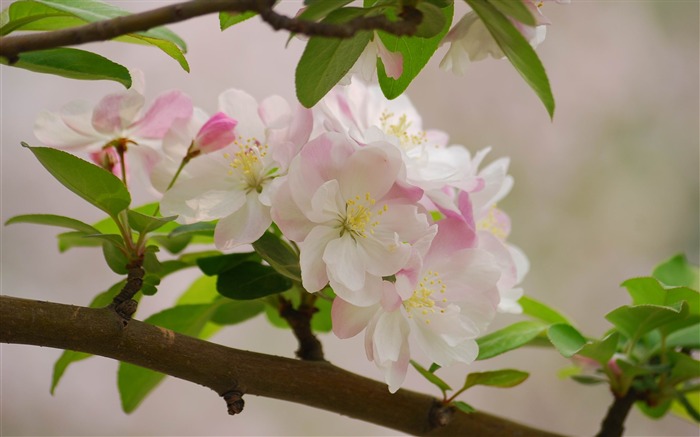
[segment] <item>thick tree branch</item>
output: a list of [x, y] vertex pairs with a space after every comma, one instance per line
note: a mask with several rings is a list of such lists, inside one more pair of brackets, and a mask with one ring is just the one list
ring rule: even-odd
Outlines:
[[201, 16], [224, 11], [233, 12], [255, 11], [276, 30], [282, 29], [311, 36], [324, 36], [342, 38], [348, 38], [363, 30], [383, 30], [398, 35], [410, 35], [414, 33], [422, 18], [421, 12], [411, 8], [405, 8], [399, 21], [391, 21], [384, 16], [360, 17], [343, 24], [333, 24], [307, 21], [289, 17], [277, 13], [272, 9], [273, 1], [265, 0], [191, 0], [191, 1], [170, 5], [152, 10], [70, 28], [53, 31], [13, 36], [0, 37], [0, 56], [7, 58], [10, 63], [17, 62], [20, 53], [82, 44], [90, 42], [109, 40], [126, 34], [148, 30], [155, 27], [178, 22]]
[[639, 398], [635, 390], [632, 387], [625, 396], [621, 397], [615, 395], [615, 399], [609, 408], [605, 417], [601, 425], [601, 428], [596, 437], [619, 437], [623, 435], [624, 429], [624, 424], [627, 417], [634, 404]]
[[[168, 330], [133, 320], [125, 327], [117, 313], [108, 309], [97, 309], [0, 296], [0, 342], [38, 345], [85, 352], [128, 362], [209, 387], [219, 394], [231, 397], [231, 393], [239, 392], [285, 400], [324, 409], [415, 435], [555, 436], [548, 432], [534, 429], [483, 413], [466, 415], [439, 407], [434, 398], [407, 390], [399, 390], [394, 396], [388, 392], [386, 385], [343, 370], [324, 361], [303, 361], [238, 350], [178, 334]], [[449, 422], [442, 427], [435, 424], [441, 421]]]

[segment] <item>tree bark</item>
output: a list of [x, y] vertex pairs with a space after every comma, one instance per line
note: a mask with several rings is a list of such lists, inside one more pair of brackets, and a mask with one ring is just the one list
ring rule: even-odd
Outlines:
[[[239, 392], [290, 401], [331, 411], [414, 435], [535, 436], [556, 436], [552, 433], [535, 429], [483, 413], [465, 414], [442, 407], [433, 397], [403, 389], [392, 395], [388, 391], [385, 384], [348, 372], [324, 361], [302, 361], [234, 349], [182, 335], [169, 330], [133, 320], [124, 326], [123, 319], [110, 309], [98, 309], [0, 296], [0, 342], [46, 346], [89, 353], [128, 362], [211, 388], [221, 396]], [[442, 427], [437, 424], [442, 421], [449, 422]]]

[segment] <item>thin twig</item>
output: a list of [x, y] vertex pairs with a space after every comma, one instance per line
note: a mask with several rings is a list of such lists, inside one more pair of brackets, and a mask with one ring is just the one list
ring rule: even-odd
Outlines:
[[259, 13], [262, 19], [276, 30], [282, 29], [311, 36], [323, 36], [339, 38], [348, 38], [363, 30], [381, 30], [398, 35], [413, 35], [423, 16], [418, 10], [406, 7], [400, 16], [400, 20], [392, 21], [382, 15], [356, 18], [348, 22], [335, 24], [302, 20], [279, 14], [272, 9], [273, 2], [266, 0], [191, 0], [186, 2], [171, 5], [151, 10], [69, 28], [52, 31], [12, 36], [0, 37], [0, 55], [12, 63], [18, 60], [21, 53], [109, 40], [124, 35], [139, 32], [209, 14], [221, 12], [238, 12], [253, 11]]

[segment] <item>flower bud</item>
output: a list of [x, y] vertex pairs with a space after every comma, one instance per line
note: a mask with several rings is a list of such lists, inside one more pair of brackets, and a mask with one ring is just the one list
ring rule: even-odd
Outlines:
[[223, 148], [232, 143], [236, 137], [234, 130], [238, 122], [222, 112], [219, 112], [214, 115], [201, 127], [194, 140], [189, 152], [190, 156], [195, 156], [200, 153], [210, 153]]

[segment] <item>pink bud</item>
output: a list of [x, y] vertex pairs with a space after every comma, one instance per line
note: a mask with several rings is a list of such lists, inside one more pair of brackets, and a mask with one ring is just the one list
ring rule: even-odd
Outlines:
[[191, 154], [195, 152], [208, 153], [221, 149], [232, 143], [236, 137], [234, 130], [238, 122], [220, 111], [210, 118], [201, 128], [197, 134], [190, 152]]
[[114, 147], [107, 147], [89, 154], [91, 160], [99, 166], [109, 171], [118, 177], [122, 177], [122, 171], [120, 161], [120, 156]]

